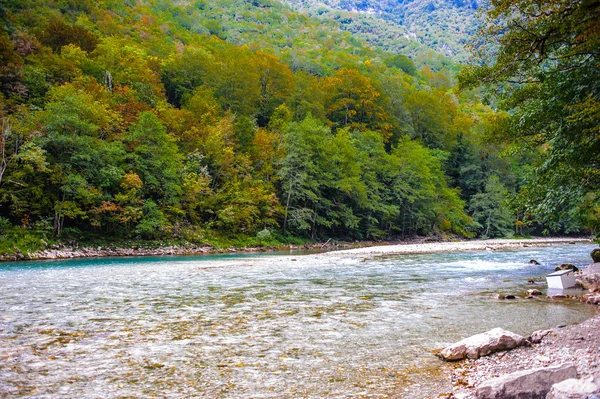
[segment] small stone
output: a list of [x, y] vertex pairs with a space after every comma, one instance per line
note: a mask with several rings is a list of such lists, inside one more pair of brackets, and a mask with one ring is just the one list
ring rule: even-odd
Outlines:
[[537, 330], [539, 331], [534, 331], [529, 338], [529, 341], [532, 343], [537, 343], [541, 342], [543, 338], [551, 332], [551, 330]]
[[528, 295], [542, 295], [542, 292], [540, 290], [536, 289], [531, 289], [527, 291]]
[[529, 262], [529, 264], [536, 265], [540, 265], [540, 264], [537, 260], [533, 259], [532, 258]]
[[547, 298], [554, 299], [563, 299], [568, 298], [568, 296], [564, 294], [553, 294], [555, 295], [551, 295], [547, 296]]

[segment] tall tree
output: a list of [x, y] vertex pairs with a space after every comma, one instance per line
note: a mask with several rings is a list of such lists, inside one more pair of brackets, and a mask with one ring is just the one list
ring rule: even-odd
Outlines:
[[583, 204], [585, 198], [598, 198], [597, 192], [600, 185], [600, 84], [600, 34], [600, 3], [596, 0], [551, 0], [547, 1], [527, 0], [492, 0], [489, 4], [480, 34], [481, 41], [474, 46], [475, 64], [461, 72], [460, 81], [463, 88], [486, 84], [499, 96], [501, 108], [507, 111], [502, 129], [496, 129], [496, 139], [511, 141], [516, 147], [538, 150], [541, 156], [530, 184], [537, 197], [530, 207], [554, 230], [565, 229], [564, 217], [569, 214], [582, 221], [585, 217], [585, 209], [573, 212]]

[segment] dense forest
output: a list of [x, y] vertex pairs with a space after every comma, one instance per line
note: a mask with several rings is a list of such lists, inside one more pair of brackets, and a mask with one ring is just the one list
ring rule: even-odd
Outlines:
[[310, 15], [324, 20], [331, 19], [339, 22], [341, 28], [352, 33], [358, 38], [392, 53], [399, 53], [410, 56], [417, 64], [436, 64], [443, 63], [449, 59], [463, 63], [470, 57], [466, 46], [475, 34], [479, 25], [477, 10], [480, 4], [485, 4], [478, 0], [405, 0], [401, 1], [391, 0], [284, 0], [294, 8], [306, 12]]
[[[344, 30], [335, 19], [315, 19], [274, 0], [160, 1], [6, 0], [0, 7], [0, 114], [2, 121], [0, 152], [0, 252], [42, 247], [56, 240], [150, 240], [220, 245], [270, 245], [297, 240], [355, 239], [368, 240], [419, 235], [500, 237], [512, 235], [582, 233], [597, 231], [600, 211], [598, 192], [598, 98], [597, 59], [593, 56], [579, 76], [544, 80], [542, 84], [512, 83], [512, 75], [542, 77], [543, 64], [536, 70], [502, 68], [510, 57], [484, 68], [482, 62], [460, 72], [460, 89], [455, 82], [460, 66], [432, 51], [431, 63], [372, 46]], [[592, 86], [576, 93], [579, 104], [565, 98], [552, 104], [552, 96], [574, 96], [564, 87], [575, 87]], [[526, 120], [534, 112], [537, 122]], [[487, 83], [485, 92], [477, 86]]]

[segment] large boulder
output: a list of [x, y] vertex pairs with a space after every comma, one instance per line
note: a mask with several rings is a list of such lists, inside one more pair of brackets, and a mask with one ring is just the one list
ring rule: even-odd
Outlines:
[[571, 364], [567, 364], [557, 366], [520, 371], [486, 381], [479, 386], [476, 391], [476, 395], [477, 399], [545, 399], [554, 384], [573, 378], [577, 378], [577, 370], [575, 366]]
[[592, 250], [591, 254], [590, 254], [592, 258], [594, 263], [600, 263], [600, 248], [596, 248]]
[[589, 265], [587, 268], [583, 269], [577, 280], [584, 288], [589, 289], [593, 291], [600, 290], [600, 262]]
[[590, 378], [585, 380], [577, 379], [568, 379], [553, 385], [549, 393], [547, 394], [546, 399], [589, 399], [595, 396], [600, 395], [600, 386], [595, 382], [593, 378]]
[[490, 331], [472, 336], [462, 340], [447, 347], [442, 350], [439, 355], [445, 360], [452, 361], [466, 359], [464, 358], [476, 359], [482, 356], [485, 356], [495, 352], [509, 350], [519, 346], [527, 344], [527, 340], [521, 336], [500, 328], [495, 328]]

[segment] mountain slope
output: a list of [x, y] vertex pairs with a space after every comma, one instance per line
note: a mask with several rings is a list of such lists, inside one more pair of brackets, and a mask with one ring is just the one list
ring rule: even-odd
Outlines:
[[[478, 26], [476, 15], [478, 4], [477, 0], [410, 0], [402, 1], [380, 0], [285, 0], [296, 9], [303, 10], [312, 15], [317, 15], [324, 19], [340, 20], [342, 28], [357, 34], [362, 39], [393, 52], [402, 52], [415, 58], [430, 58], [425, 48], [431, 49], [458, 62], [464, 62], [468, 55], [463, 47], [475, 33]], [[390, 32], [394, 33], [394, 41], [390, 42]]]

